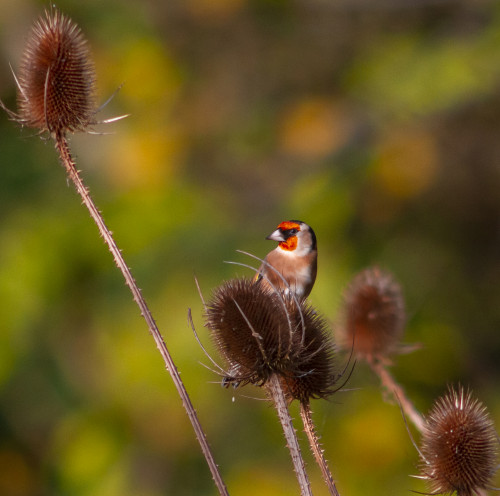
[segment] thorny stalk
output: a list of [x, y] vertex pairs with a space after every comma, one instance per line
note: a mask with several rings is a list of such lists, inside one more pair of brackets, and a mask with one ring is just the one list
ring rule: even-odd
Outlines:
[[290, 414], [283, 389], [281, 385], [279, 376], [276, 374], [272, 374], [267, 383], [268, 391], [273, 401], [279, 417], [291, 456], [295, 471], [300, 487], [302, 496], [312, 496], [309, 480], [305, 469], [305, 465]]
[[305, 402], [300, 402], [300, 413], [306, 434], [308, 438], [311, 449], [316, 461], [320, 468], [325, 482], [328, 488], [329, 492], [332, 496], [339, 496], [335, 483], [327, 462], [324, 456], [324, 451], [321, 446], [318, 436], [317, 436], [312, 418], [312, 414], [310, 404]]
[[60, 157], [61, 161], [83, 202], [97, 226], [114, 259], [117, 266], [122, 273], [126, 283], [132, 294], [163, 358], [167, 369], [181, 398], [184, 407], [194, 429], [195, 433], [208, 464], [213, 478], [221, 496], [225, 496], [229, 494], [214, 459], [204, 432], [183, 382], [157, 326], [152, 314], [117, 245], [110, 230], [108, 229], [100, 212], [97, 208], [79, 174], [71, 154], [65, 134], [61, 131], [54, 133], [55, 145]]
[[368, 360], [368, 362], [373, 371], [377, 374], [386, 390], [391, 393], [400, 404], [403, 411], [412, 422], [419, 432], [423, 434], [424, 426], [424, 421], [421, 415], [406, 394], [404, 390], [396, 381], [388, 370], [386, 366], [378, 360]]

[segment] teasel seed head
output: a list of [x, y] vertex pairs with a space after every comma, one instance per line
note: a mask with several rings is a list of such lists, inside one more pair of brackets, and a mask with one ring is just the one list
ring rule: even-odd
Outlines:
[[498, 439], [494, 425], [485, 407], [467, 391], [460, 387], [454, 389], [450, 387], [446, 395], [438, 399], [426, 418], [421, 447], [421, 468], [422, 478], [428, 480], [432, 494], [451, 494], [456, 492], [458, 496], [476, 496], [481, 488], [487, 490], [498, 467]]
[[305, 303], [296, 301], [292, 297], [287, 297], [249, 279], [233, 279], [216, 288], [206, 310], [206, 325], [209, 329], [215, 344], [228, 366], [228, 376], [224, 379], [223, 384], [236, 386], [251, 383], [258, 386], [265, 385], [272, 373], [278, 375], [289, 400], [324, 397], [329, 394], [335, 381], [332, 362], [333, 346], [324, 319]]
[[312, 399], [326, 398], [335, 392], [335, 386], [340, 374], [336, 374], [334, 361], [335, 347], [332, 334], [324, 317], [320, 314], [305, 300], [298, 302], [292, 298], [286, 297], [288, 312], [294, 326], [295, 338], [298, 347], [301, 351], [297, 354], [297, 358], [291, 373], [283, 375], [284, 390], [290, 400], [296, 399], [303, 403], [307, 403]]
[[389, 355], [397, 350], [401, 338], [403, 334], [406, 320], [404, 299], [401, 288], [391, 274], [376, 267], [372, 267], [362, 271], [355, 276], [345, 292], [342, 311], [342, 321], [339, 327], [339, 341], [342, 347], [349, 348], [354, 345], [354, 351], [357, 357], [367, 360], [386, 360]]
[[266, 382], [269, 376], [276, 368], [280, 368], [285, 359], [289, 343], [289, 334], [286, 329], [282, 327], [283, 323], [280, 313], [277, 309], [279, 302], [277, 297], [272, 291], [264, 289], [253, 281], [248, 279], [233, 279], [223, 284], [216, 289], [207, 307], [206, 318], [206, 325], [211, 331], [212, 337], [217, 348], [229, 367], [230, 376], [225, 379], [225, 384], [237, 385], [246, 383], [261, 384]]
[[91, 123], [95, 113], [95, 73], [87, 42], [80, 29], [75, 23], [54, 8], [39, 19], [34, 25], [26, 45], [21, 64], [18, 82], [18, 94], [19, 122], [24, 125], [57, 134], [84, 130]]

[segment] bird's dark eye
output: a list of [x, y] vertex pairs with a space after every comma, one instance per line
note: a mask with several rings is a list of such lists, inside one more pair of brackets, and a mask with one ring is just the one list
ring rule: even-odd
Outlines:
[[297, 234], [298, 230], [294, 228], [293, 228], [289, 230], [289, 234], [292, 235], [293, 235]]

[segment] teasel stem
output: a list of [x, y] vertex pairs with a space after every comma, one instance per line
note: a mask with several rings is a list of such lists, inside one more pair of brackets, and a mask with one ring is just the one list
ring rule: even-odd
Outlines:
[[283, 389], [278, 374], [272, 374], [266, 384], [267, 388], [278, 414], [279, 419], [283, 429], [294, 467], [301, 491], [301, 496], [312, 496], [309, 480], [305, 469], [305, 465], [292, 421]]
[[202, 452], [209, 466], [212, 476], [221, 496], [228, 496], [228, 492], [214, 459], [204, 432], [195, 410], [177, 369], [146, 302], [110, 231], [107, 227], [101, 214], [95, 204], [76, 167], [64, 131], [60, 130], [52, 133], [61, 161], [83, 202], [97, 226], [101, 235], [107, 245], [133, 296], [162, 356], [168, 371], [181, 398], [184, 407], [194, 429], [197, 438], [200, 444]]
[[387, 368], [387, 366], [377, 359], [367, 360], [367, 362], [380, 379], [383, 387], [392, 394], [399, 403], [403, 411], [420, 433], [423, 433], [424, 429], [424, 421], [422, 416], [411, 401], [407, 396], [404, 390], [397, 382]]
[[308, 440], [313, 454], [317, 463], [321, 470], [325, 482], [328, 488], [329, 492], [332, 496], [339, 496], [335, 483], [327, 462], [324, 456], [324, 451], [321, 446], [319, 439], [317, 435], [312, 417], [312, 413], [309, 402], [300, 402], [300, 413]]

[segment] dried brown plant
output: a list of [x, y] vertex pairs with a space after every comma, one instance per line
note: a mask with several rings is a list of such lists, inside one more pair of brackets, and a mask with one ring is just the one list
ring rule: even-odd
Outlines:
[[456, 388], [450, 387], [447, 393], [438, 399], [425, 419], [425, 426], [420, 450], [421, 458], [421, 478], [427, 480], [432, 494], [450, 494], [455, 493], [459, 496], [471, 496], [478, 495], [482, 489], [491, 489], [491, 481], [498, 468], [499, 443], [493, 422], [485, 406], [478, 400], [473, 397], [472, 393], [460, 386]]
[[206, 324], [211, 333], [214, 343], [227, 364], [227, 371], [222, 385], [235, 387], [249, 383], [259, 386], [264, 386], [275, 404], [279, 414], [281, 409], [283, 415], [282, 424], [303, 493], [309, 491], [300, 480], [303, 461], [294, 461], [302, 455], [291, 447], [296, 441], [295, 432], [287, 432], [291, 423], [288, 411], [282, 406], [296, 399], [301, 403], [301, 415], [311, 448], [320, 467], [331, 494], [338, 495], [337, 490], [316, 435], [310, 409], [310, 400], [314, 398], [325, 398], [333, 394], [338, 375], [335, 374], [333, 361], [334, 349], [332, 337], [324, 318], [305, 301], [294, 298], [293, 294], [287, 295], [249, 279], [233, 279], [216, 288], [206, 308]]
[[62, 164], [105, 241], [133, 296], [162, 356], [182, 401], [220, 494], [227, 495], [227, 490], [214, 459], [197, 415], [175, 365], [146, 302], [131, 273], [112, 235], [79, 174], [68, 144], [67, 134], [76, 131], [85, 131], [92, 122], [95, 114], [95, 72], [87, 42], [80, 29], [75, 23], [53, 7], [35, 23], [27, 42], [21, 64], [20, 76], [17, 78], [19, 114], [14, 113], [1, 104], [11, 118], [21, 124], [38, 129], [41, 133], [48, 132], [53, 139]]
[[19, 122], [24, 125], [57, 134], [85, 130], [92, 122], [96, 113], [95, 98], [95, 71], [87, 41], [78, 26], [70, 19], [55, 9], [48, 12], [35, 23], [28, 39], [21, 62], [18, 82], [18, 98]]

